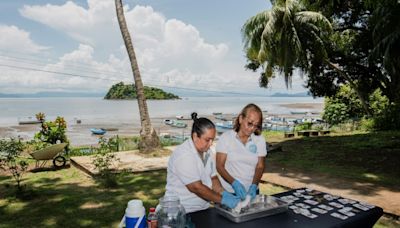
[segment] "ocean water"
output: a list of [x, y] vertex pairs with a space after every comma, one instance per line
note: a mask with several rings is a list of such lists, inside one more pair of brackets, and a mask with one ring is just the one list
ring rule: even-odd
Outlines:
[[[137, 100], [105, 100], [100, 97], [80, 98], [0, 98], [0, 126], [13, 126], [18, 125], [18, 119], [31, 116], [43, 111], [46, 115], [46, 119], [53, 120], [58, 116], [63, 116], [67, 121], [72, 121], [79, 119], [88, 124], [104, 123], [105, 124], [138, 122], [140, 118], [139, 115]], [[322, 110], [291, 108], [281, 107], [280, 104], [304, 103], [323, 103], [323, 98], [301, 97], [185, 97], [179, 100], [147, 100], [150, 117], [154, 118], [159, 117], [174, 117], [177, 115], [190, 116], [190, 112], [197, 112], [199, 116], [206, 115], [210, 115], [214, 112], [231, 113], [238, 113], [247, 103], [255, 103], [264, 111], [271, 113], [289, 114], [292, 111], [304, 111], [313, 112]]]

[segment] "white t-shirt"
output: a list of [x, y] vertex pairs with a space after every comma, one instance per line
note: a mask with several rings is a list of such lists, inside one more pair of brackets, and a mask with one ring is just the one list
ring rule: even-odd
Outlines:
[[[222, 134], [219, 139], [216, 146], [216, 152], [219, 153], [219, 152], [227, 154], [227, 156], [225, 164], [225, 168], [230, 175], [234, 178], [240, 181], [244, 186], [247, 192], [252, 183], [255, 172], [255, 169], [258, 162], [258, 157], [264, 157], [267, 155], [266, 142], [262, 135], [257, 136], [254, 134], [251, 135], [245, 145], [241, 142], [237, 134], [233, 129]], [[224, 189], [230, 192], [234, 192], [234, 191], [230, 184], [224, 180], [220, 175], [219, 178]]]
[[186, 185], [200, 180], [205, 185], [211, 188], [212, 184], [211, 177], [216, 176], [216, 172], [215, 161], [213, 161], [210, 150], [204, 153], [205, 160], [204, 164], [203, 162], [194, 146], [192, 139], [188, 139], [176, 148], [169, 159], [167, 170], [167, 175], [166, 194], [173, 192], [179, 196], [180, 202], [184, 207], [187, 213], [193, 212], [206, 209], [210, 206], [208, 201], [205, 200], [193, 193], [189, 191]]

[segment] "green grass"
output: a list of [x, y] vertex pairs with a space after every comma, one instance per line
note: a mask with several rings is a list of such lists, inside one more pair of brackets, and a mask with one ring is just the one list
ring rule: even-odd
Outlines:
[[124, 213], [127, 201], [137, 198], [142, 199], [146, 208], [153, 207], [158, 203], [158, 199], [162, 196], [165, 188], [166, 171], [144, 173], [140, 174], [128, 174], [121, 177], [117, 188], [109, 189], [103, 187], [91, 178], [86, 176], [80, 171], [72, 167], [67, 169], [34, 173], [27, 173], [24, 184], [27, 184], [27, 191], [30, 195], [30, 199], [21, 199], [14, 197], [14, 182], [8, 177], [0, 176], [0, 212], [1, 218], [0, 227], [91, 227], [116, 227]]
[[[360, 133], [361, 132], [351, 135], [336, 135], [321, 137], [310, 137], [296, 138], [283, 141], [283, 135], [280, 141], [283, 151], [272, 153], [268, 155], [268, 160], [274, 164], [284, 167], [296, 168], [306, 171], [328, 174], [341, 178], [349, 178], [355, 180], [369, 182], [381, 186], [397, 188], [400, 186], [400, 167], [397, 162], [400, 161], [400, 131], [392, 132]], [[270, 141], [268, 135], [266, 140]], [[274, 138], [275, 142], [280, 140]]]
[[[117, 227], [122, 216], [127, 202], [131, 199], [138, 198], [142, 200], [146, 209], [153, 207], [158, 203], [158, 199], [162, 196], [165, 188], [166, 171], [157, 171], [138, 174], [128, 174], [119, 179], [119, 186], [111, 189], [104, 188], [91, 178], [74, 168], [70, 168], [54, 171], [49, 171], [34, 173], [27, 173], [24, 184], [27, 184], [28, 190], [31, 194], [32, 198], [23, 200], [14, 197], [14, 189], [12, 180], [6, 176], [0, 176], [0, 213], [1, 217], [0, 228], [29, 227]], [[260, 184], [260, 192], [264, 194], [274, 194], [286, 191], [287, 189], [269, 184]], [[378, 222], [376, 227], [398, 227], [400, 222], [383, 216]]]

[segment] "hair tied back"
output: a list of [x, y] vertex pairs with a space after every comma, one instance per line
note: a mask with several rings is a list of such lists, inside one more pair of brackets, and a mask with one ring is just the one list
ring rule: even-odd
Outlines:
[[194, 121], [198, 120], [197, 115], [197, 114], [198, 113], [194, 112], [192, 114], [191, 112], [191, 117], [193, 121]]

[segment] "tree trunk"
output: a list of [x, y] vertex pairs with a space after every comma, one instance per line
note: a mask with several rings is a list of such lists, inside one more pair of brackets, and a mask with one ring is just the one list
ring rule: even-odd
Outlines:
[[328, 60], [326, 60], [327, 64], [335, 70], [340, 74], [349, 82], [351, 87], [356, 91], [357, 95], [360, 100], [363, 107], [368, 116], [372, 116], [369, 107], [364, 98], [364, 97], [359, 90], [356, 85], [350, 77], [342, 70], [334, 64]]
[[116, 10], [119, 25], [122, 35], [128, 54], [130, 61], [137, 94], [137, 98], [140, 116], [141, 122], [141, 132], [140, 130], [141, 141], [139, 145], [139, 149], [144, 152], [148, 152], [160, 147], [160, 142], [156, 132], [152, 126], [151, 123], [148, 111], [146, 100], [144, 93], [144, 89], [135, 53], [134, 49], [128, 29], [125, 18], [123, 10], [122, 0], [115, 0]]

